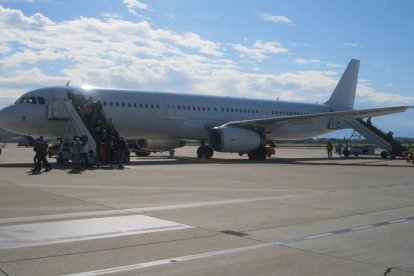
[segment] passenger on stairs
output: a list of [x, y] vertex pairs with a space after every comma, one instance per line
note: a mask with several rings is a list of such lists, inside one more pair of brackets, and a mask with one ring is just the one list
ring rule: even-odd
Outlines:
[[86, 121], [89, 122], [91, 121], [92, 116], [93, 102], [91, 97], [90, 97], [83, 106], [83, 115]]
[[93, 104], [92, 111], [92, 117], [91, 121], [92, 125], [96, 125], [97, 121], [100, 120], [104, 119], [104, 113], [101, 101], [99, 99]]

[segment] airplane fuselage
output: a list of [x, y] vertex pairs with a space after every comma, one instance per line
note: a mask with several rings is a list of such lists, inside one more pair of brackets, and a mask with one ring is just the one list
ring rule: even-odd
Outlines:
[[[106, 89], [86, 89], [70, 87], [51, 87], [31, 91], [22, 96], [15, 104], [3, 110], [2, 114], [8, 114], [7, 109], [13, 109], [13, 114], [20, 114], [12, 120], [11, 115], [8, 121], [7, 129], [19, 134], [36, 136], [37, 135], [62, 137], [67, 129], [68, 120], [48, 118], [48, 109], [55, 102], [68, 100], [68, 90], [72, 91], [102, 102], [103, 109], [107, 117], [112, 119], [117, 130], [127, 139], [145, 138], [156, 139], [174, 139], [207, 141], [210, 129], [232, 121], [238, 121], [320, 113], [332, 111], [330, 107], [326, 105], [300, 103], [225, 97], [153, 92]], [[308, 124], [289, 126], [276, 133], [271, 132], [265, 134], [268, 140], [281, 139], [279, 140], [301, 139], [316, 136], [330, 131], [327, 119], [320, 119]], [[38, 99], [44, 97], [44, 101]]]

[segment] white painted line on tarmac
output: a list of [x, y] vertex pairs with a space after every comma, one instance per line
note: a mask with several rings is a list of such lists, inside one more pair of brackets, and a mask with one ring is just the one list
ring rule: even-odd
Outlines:
[[402, 222], [407, 220], [409, 220], [405, 218], [403, 219], [395, 220], [388, 222], [391, 224]]
[[[325, 190], [312, 192], [291, 194], [278, 196], [258, 197], [227, 200], [223, 200], [203, 202], [188, 203], [173, 205], [158, 206], [128, 209], [85, 212], [69, 213], [24, 217], [6, 218], [0, 219], [0, 224], [11, 223], [21, 223], [35, 221], [49, 220], [71, 218], [78, 218], [94, 216], [103, 216], [118, 215], [134, 213], [139, 213], [153, 211], [172, 210], [176, 209], [193, 208], [224, 205], [256, 202], [265, 201], [271, 201], [294, 198], [305, 198], [320, 195], [344, 192], [349, 192], [349, 189], [339, 189], [335, 190]], [[368, 188], [361, 188], [359, 189], [355, 189], [355, 191], [368, 191]], [[390, 187], [378, 187], [378, 189], [387, 189]]]
[[198, 254], [190, 255], [174, 258], [160, 260], [149, 262], [111, 268], [99, 270], [70, 274], [65, 276], [83, 276], [102, 275], [136, 270], [144, 268], [153, 267], [168, 264], [187, 261], [206, 258], [211, 257], [237, 253], [265, 248], [277, 245], [277, 243], [271, 243], [259, 244], [255, 245], [236, 248], [214, 251]]
[[25, 247], [43, 245], [103, 238], [108, 238], [121, 236], [141, 234], [166, 231], [178, 230], [192, 228], [192, 226], [186, 225], [142, 215], [125, 216], [98, 218], [39, 223], [24, 224], [8, 226], [0, 226], [0, 249], [4, 249]]
[[321, 234], [312, 236], [305, 237], [305, 239], [314, 239], [323, 237], [330, 236], [333, 234], [331, 233], [323, 233], [325, 234]]
[[55, 219], [70, 218], [76, 218], [92, 216], [99, 216], [116, 215], [157, 211], [180, 209], [189, 208], [194, 208], [212, 206], [226, 205], [233, 204], [248, 203], [262, 201], [268, 201], [300, 197], [304, 197], [317, 194], [321, 192], [316, 192], [309, 194], [294, 194], [279, 196], [264, 197], [244, 198], [238, 199], [224, 200], [201, 202], [189, 203], [170, 205], [147, 207], [126, 209], [120, 210], [114, 210], [98, 211], [86, 212], [70, 213], [24, 217], [8, 218], [0, 219], [0, 223], [18, 223], [35, 221]]
[[124, 210], [108, 210], [104, 211], [97, 211], [85, 212], [67, 213], [44, 215], [26, 217], [22, 217], [6, 218], [0, 219], [0, 223], [20, 223], [36, 221], [60, 219], [75, 218], [99, 216], [104, 216], [117, 215], [128, 214], [128, 212]]
[[363, 226], [350, 229], [352, 231], [356, 231], [366, 229], [371, 228], [374, 226], [372, 225], [365, 225], [367, 226]]

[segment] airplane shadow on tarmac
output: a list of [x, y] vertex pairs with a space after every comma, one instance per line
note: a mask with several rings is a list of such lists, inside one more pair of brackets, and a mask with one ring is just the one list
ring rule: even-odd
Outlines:
[[[295, 158], [277, 157], [268, 159], [261, 161], [253, 161], [246, 158], [235, 159], [215, 158], [201, 160], [196, 158], [175, 156], [171, 157], [141, 157], [140, 158], [131, 160], [130, 163], [125, 164], [127, 170], [131, 166], [159, 166], [178, 165], [205, 164], [237, 164], [241, 165], [262, 164], [298, 165], [319, 166], [363, 166], [386, 167], [412, 167], [413, 165], [408, 163], [403, 165], [401, 164], [389, 164], [386, 160], [375, 157], [366, 157], [336, 158], [330, 159], [319, 157], [317, 158], [313, 157]], [[34, 166], [34, 163], [30, 162], [25, 163], [1, 163], [0, 168], [26, 168], [30, 171]], [[72, 170], [72, 163], [56, 163], [52, 161], [51, 164], [54, 170]], [[88, 167], [83, 170], [107, 170], [120, 169], [109, 165], [102, 165], [100, 166]], [[352, 163], [345, 161], [352, 160]], [[70, 173], [77, 173], [75, 172], [67, 171]]]
[[[202, 161], [194, 158], [195, 162], [201, 163], [203, 162], [207, 163], [228, 164], [247, 164], [245, 165], [254, 164], [268, 164], [295, 165], [322, 166], [320, 165], [328, 166], [364, 166], [387, 167], [408, 167], [413, 166], [408, 163], [403, 165], [399, 164], [391, 164], [385, 163], [385, 159], [380, 159], [376, 157], [364, 157], [342, 158], [335, 158], [331, 159], [320, 157], [316, 158], [312, 157], [296, 158], [292, 157], [292, 158], [275, 157], [261, 161], [254, 161], [246, 159], [217, 159], [213, 158], [206, 161]], [[346, 162], [348, 160], [352, 160], [352, 163]]]

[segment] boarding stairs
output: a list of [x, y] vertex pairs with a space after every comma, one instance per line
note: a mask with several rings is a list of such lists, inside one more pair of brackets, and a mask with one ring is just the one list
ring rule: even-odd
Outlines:
[[355, 130], [371, 142], [386, 151], [388, 155], [393, 156], [398, 156], [402, 157], [404, 153], [404, 147], [397, 141], [393, 138], [391, 132], [387, 133], [382, 131], [371, 123], [365, 121], [361, 119], [355, 119], [345, 121]]
[[86, 136], [87, 140], [85, 145], [87, 148], [87, 153], [92, 152], [95, 157], [97, 156], [97, 144], [94, 137], [91, 133], [91, 132], [86, 125], [84, 121], [78, 112], [73, 105], [71, 101], [64, 101], [64, 105], [69, 116], [69, 122], [73, 129], [76, 136], [82, 137]]

